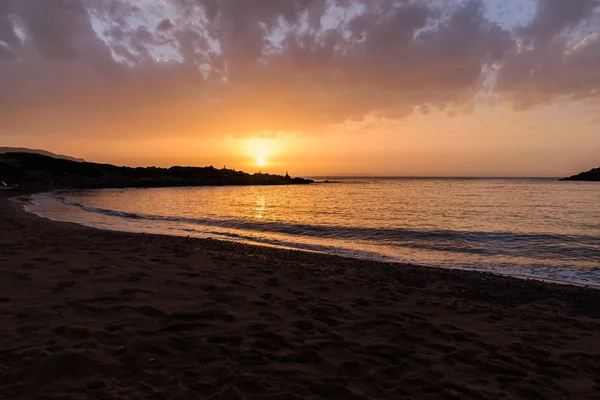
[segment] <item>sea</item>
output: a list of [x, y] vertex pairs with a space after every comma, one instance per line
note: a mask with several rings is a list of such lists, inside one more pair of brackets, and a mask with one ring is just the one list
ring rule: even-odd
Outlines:
[[559, 181], [554, 179], [356, 178], [319, 178], [316, 184], [292, 186], [242, 186], [84, 190], [54, 192], [34, 195], [28, 211], [53, 220], [73, 222], [101, 229], [218, 239], [381, 261], [483, 271], [505, 275], [596, 287], [600, 288], [600, 183]]

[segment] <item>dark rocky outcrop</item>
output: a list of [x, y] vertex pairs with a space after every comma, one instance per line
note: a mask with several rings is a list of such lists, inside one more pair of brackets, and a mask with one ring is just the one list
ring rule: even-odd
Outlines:
[[77, 162], [30, 153], [6, 153], [0, 155], [0, 180], [15, 184], [19, 184], [21, 188], [36, 190], [41, 189], [70, 188], [102, 188], [153, 187], [200, 186], [240, 185], [267, 185], [310, 184], [313, 180], [284, 176], [258, 173], [253, 175], [238, 171], [227, 169], [217, 169], [213, 167], [182, 167], [160, 168], [155, 167], [141, 168], [120, 167], [112, 165], [83, 162]]
[[567, 178], [563, 178], [562, 180], [569, 181], [600, 181], [600, 168], [596, 168], [585, 172], [583, 172], [577, 175], [572, 176]]

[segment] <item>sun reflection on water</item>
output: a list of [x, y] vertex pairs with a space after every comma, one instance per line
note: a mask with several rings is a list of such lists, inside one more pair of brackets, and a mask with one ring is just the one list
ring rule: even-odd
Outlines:
[[263, 219], [263, 215], [266, 208], [265, 196], [261, 196], [257, 199], [256, 206], [256, 213], [255, 217], [258, 219]]

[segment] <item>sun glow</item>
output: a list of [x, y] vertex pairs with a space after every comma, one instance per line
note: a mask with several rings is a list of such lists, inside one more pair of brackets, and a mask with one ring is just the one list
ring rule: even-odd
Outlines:
[[273, 158], [277, 156], [278, 151], [279, 139], [248, 138], [241, 142], [243, 145], [243, 150], [246, 154], [248, 158], [248, 164], [262, 167], [268, 165], [273, 168]]

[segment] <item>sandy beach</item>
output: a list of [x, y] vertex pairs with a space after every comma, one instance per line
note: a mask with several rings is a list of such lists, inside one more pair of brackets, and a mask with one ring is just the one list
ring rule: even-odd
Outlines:
[[600, 399], [600, 291], [469, 272], [387, 264], [209, 240], [111, 232], [41, 219], [22, 210], [22, 204], [0, 197], [0, 398], [7, 399], [508, 399]]

